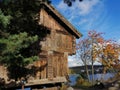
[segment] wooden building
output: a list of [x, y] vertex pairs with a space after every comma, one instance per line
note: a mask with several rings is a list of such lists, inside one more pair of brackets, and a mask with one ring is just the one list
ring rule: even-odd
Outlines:
[[[41, 42], [40, 40], [41, 51], [39, 54], [40, 60], [35, 61], [34, 63], [34, 67], [38, 68], [34, 70], [35, 74], [35, 77], [31, 78], [28, 79], [28, 83], [25, 84], [25, 86], [43, 85], [52, 84], [56, 84], [64, 82], [67, 82], [66, 76], [68, 75], [68, 55], [72, 55], [75, 54], [76, 48], [76, 38], [80, 38], [82, 35], [66, 20], [53, 6], [46, 3], [41, 3], [42, 8], [40, 9], [39, 16], [39, 24], [44, 26], [50, 29], [49, 34], [46, 30], [47, 35]], [[55, 89], [50, 89], [53, 90], [57, 90]], [[53, 88], [52, 86], [51, 88]], [[41, 88], [40, 90], [42, 90]]]

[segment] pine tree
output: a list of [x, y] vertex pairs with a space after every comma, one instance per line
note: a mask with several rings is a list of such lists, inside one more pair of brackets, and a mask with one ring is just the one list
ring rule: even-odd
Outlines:
[[[41, 8], [40, 1], [34, 0], [0, 0], [0, 64], [4, 64], [8, 69], [10, 71], [10, 75], [11, 77], [16, 79], [22, 75], [20, 74], [25, 72], [24, 71], [23, 69], [21, 71], [21, 68], [24, 68], [27, 65], [33, 62], [34, 61], [39, 59], [38, 55], [40, 51], [40, 47], [39, 44], [40, 40], [46, 36], [45, 30], [48, 28], [38, 25], [38, 16], [37, 18], [40, 8]], [[50, 1], [49, 0], [45, 0], [45, 2], [50, 3]], [[17, 73], [19, 68], [19, 74], [15, 75], [16, 71]]]

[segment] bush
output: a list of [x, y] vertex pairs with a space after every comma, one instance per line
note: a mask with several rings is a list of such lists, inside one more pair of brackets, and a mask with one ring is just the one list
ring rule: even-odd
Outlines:
[[92, 85], [89, 81], [81, 77], [78, 77], [76, 81], [76, 83], [75, 87], [88, 87]]
[[91, 83], [86, 80], [82, 79], [80, 80], [78, 80], [75, 86], [83, 86], [88, 87], [92, 85]]

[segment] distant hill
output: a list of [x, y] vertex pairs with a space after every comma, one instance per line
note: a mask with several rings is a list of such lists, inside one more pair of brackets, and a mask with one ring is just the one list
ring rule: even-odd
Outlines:
[[[77, 66], [75, 67], [70, 67], [68, 68], [77, 74], [85, 72], [85, 66]], [[93, 72], [98, 73], [102, 73], [103, 69], [103, 65], [94, 65], [94, 69], [95, 71]], [[86, 66], [88, 67], [89, 72], [91, 72], [91, 67], [92, 69], [91, 65]]]

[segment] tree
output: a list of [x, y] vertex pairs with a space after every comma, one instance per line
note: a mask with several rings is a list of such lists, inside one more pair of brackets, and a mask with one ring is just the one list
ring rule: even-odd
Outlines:
[[87, 66], [89, 64], [90, 65], [91, 63], [92, 68], [91, 72], [92, 70], [92, 83], [94, 80], [94, 62], [96, 61], [100, 61], [98, 59], [100, 54], [101, 56], [102, 53], [100, 45], [101, 47], [101, 43], [99, 43], [104, 41], [104, 38], [102, 36], [103, 33], [99, 33], [93, 30], [91, 31], [89, 31], [88, 34], [87, 38], [85, 39], [80, 40], [77, 45], [77, 57], [81, 60], [82, 60], [86, 68], [86, 73], [89, 79], [89, 74]]
[[[76, 0], [63, 0], [65, 4], [66, 4], [71, 7], [72, 5]], [[79, 0], [79, 2], [86, 1], [84, 0]], [[89, 0], [87, 1], [91, 1], [93, 0]]]
[[[67, 6], [72, 6], [72, 3], [76, 1], [77, 0], [63, 0], [65, 4], [69, 5]], [[81, 2], [84, 0], [79, 0]]]
[[94, 81], [94, 75], [93, 77], [94, 73], [94, 63], [95, 61], [100, 62], [104, 67], [103, 72], [105, 75], [106, 71], [110, 70], [108, 71], [113, 71], [118, 73], [120, 64], [119, 56], [120, 54], [120, 45], [114, 41], [112, 40], [105, 40], [102, 36], [103, 33], [99, 33], [95, 31], [90, 31], [89, 30], [87, 39], [80, 40], [78, 44], [77, 45], [77, 57], [81, 59], [79, 60], [82, 60], [86, 68], [86, 71], [87, 75], [89, 74], [87, 70], [88, 70], [87, 68], [87, 64], [91, 64], [92, 68], [92, 74], [93, 78], [92, 81]]
[[90, 81], [89, 78], [89, 73], [87, 65], [89, 65], [90, 57], [90, 47], [89, 49], [90, 45], [89, 40], [88, 39], [84, 39], [80, 41], [77, 45], [77, 50], [76, 54], [77, 58], [80, 58], [85, 66], [86, 76], [87, 74], [88, 81]]
[[[44, 1], [43, 0], [39, 1], [35, 0], [0, 0], [0, 63], [5, 65], [7, 67], [10, 72], [9, 74], [10, 78], [14, 78], [17, 80], [18, 77], [22, 77], [22, 74], [26, 74], [24, 70], [26, 65], [27, 65], [33, 62], [34, 61], [39, 59], [38, 55], [40, 52], [40, 47], [39, 42], [49, 33], [47, 32], [49, 29], [43, 26], [40, 26], [38, 23], [39, 17], [38, 19], [38, 14], [41, 7], [40, 3]], [[49, 0], [45, 0], [45, 2], [50, 3]], [[16, 73], [16, 72], [18, 72], [17, 76]], [[19, 69], [19, 73], [18, 71]]]
[[100, 62], [104, 65], [104, 69], [103, 73], [106, 73], [107, 70], [111, 70], [116, 71], [114, 68], [114, 66], [118, 65], [119, 63], [119, 55], [120, 51], [119, 48], [119, 44], [111, 40], [108, 40], [100, 43], [103, 43], [101, 44], [101, 48], [98, 50], [102, 53], [99, 53], [99, 58]]
[[79, 60], [82, 60], [86, 68], [86, 73], [89, 79], [89, 74], [87, 66], [89, 64], [91, 64], [92, 68], [92, 71], [91, 69], [92, 73], [92, 83], [94, 80], [94, 62], [97, 61], [98, 53], [99, 55], [98, 48], [99, 50], [98, 44], [99, 46], [99, 40], [102, 40], [103, 39], [101, 35], [103, 34], [101, 33], [99, 33], [93, 30], [91, 31], [89, 31], [88, 34], [87, 39], [80, 40], [77, 45], [77, 57], [81, 59]]

